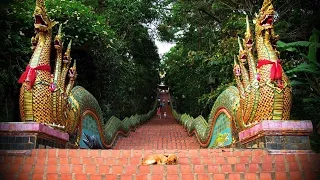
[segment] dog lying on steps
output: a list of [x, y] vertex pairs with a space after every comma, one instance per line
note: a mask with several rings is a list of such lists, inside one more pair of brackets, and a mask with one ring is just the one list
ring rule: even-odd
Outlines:
[[151, 154], [153, 155], [149, 155], [142, 159], [142, 165], [146, 165], [161, 164], [172, 165], [176, 165], [177, 163], [178, 157], [174, 154]]

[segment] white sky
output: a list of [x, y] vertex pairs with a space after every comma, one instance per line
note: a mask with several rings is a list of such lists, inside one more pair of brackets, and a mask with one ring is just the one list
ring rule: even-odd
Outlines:
[[157, 40], [155, 40], [155, 43], [158, 48], [158, 52], [160, 56], [160, 59], [163, 55], [163, 54], [169, 51], [171, 47], [175, 46], [175, 44], [173, 43], [161, 42]]
[[158, 34], [156, 25], [160, 22], [154, 21], [153, 23], [145, 24], [141, 24], [144, 26], [148, 28], [148, 32], [150, 36], [150, 37], [154, 38], [155, 44], [156, 45], [158, 49], [158, 53], [160, 57], [161, 58], [165, 53], [169, 51], [171, 47], [175, 46], [175, 43], [162, 42], [158, 40]]

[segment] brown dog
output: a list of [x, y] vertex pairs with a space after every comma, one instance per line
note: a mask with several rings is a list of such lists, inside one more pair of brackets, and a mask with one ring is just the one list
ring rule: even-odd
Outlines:
[[174, 154], [152, 154], [154, 155], [149, 155], [142, 159], [142, 165], [147, 165], [158, 164], [162, 164], [173, 165], [177, 164], [178, 157]]

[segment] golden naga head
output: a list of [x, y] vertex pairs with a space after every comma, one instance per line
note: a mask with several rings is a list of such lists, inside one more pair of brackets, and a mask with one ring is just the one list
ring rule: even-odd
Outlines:
[[58, 34], [55, 36], [54, 41], [54, 48], [58, 50], [62, 50], [62, 35], [61, 28], [62, 30], [62, 26], [61, 23], [59, 27]]
[[239, 37], [238, 36], [239, 51], [238, 59], [241, 63], [245, 63], [247, 60], [247, 53], [243, 48]]
[[262, 7], [260, 10], [259, 14], [256, 19], [256, 27], [259, 27], [266, 30], [267, 29], [271, 29], [273, 28], [274, 16], [275, 12], [273, 6], [271, 2], [271, 0], [264, 0]]
[[244, 47], [250, 50], [253, 46], [254, 42], [253, 41], [252, 32], [251, 34], [249, 19], [247, 15], [246, 18], [246, 26], [245, 39], [243, 41]]
[[234, 58], [234, 65], [233, 72], [236, 77], [240, 77], [241, 75], [241, 70], [239, 64], [237, 63], [237, 59], [235, 55]]
[[70, 64], [71, 62], [71, 57], [70, 52], [71, 54], [71, 47], [72, 41], [71, 39], [68, 45], [67, 49], [63, 57], [63, 63], [66, 64]]
[[52, 29], [52, 27], [57, 23], [54, 21], [49, 19], [49, 18], [47, 15], [44, 0], [36, 0], [36, 7], [33, 14], [34, 20], [34, 26], [36, 31], [39, 32], [46, 32]]
[[73, 81], [77, 78], [76, 63], [76, 60], [74, 60], [73, 65], [70, 69], [69, 67], [69, 75], [68, 73], [70, 80], [74, 80]]

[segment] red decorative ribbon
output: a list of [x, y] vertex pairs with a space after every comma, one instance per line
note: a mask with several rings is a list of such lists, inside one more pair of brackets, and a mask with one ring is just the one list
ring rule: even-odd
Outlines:
[[264, 60], [259, 60], [257, 66], [257, 68], [259, 68], [264, 65], [272, 64], [270, 76], [270, 79], [274, 81], [277, 80], [277, 83], [279, 88], [283, 88], [282, 77], [282, 67], [280, 63], [280, 62], [279, 58], [278, 60], [274, 62], [275, 61], [269, 61], [271, 60], [262, 59]]
[[18, 81], [18, 83], [22, 83], [25, 82], [26, 78], [30, 83], [30, 87], [33, 87], [36, 77], [36, 70], [41, 70], [51, 72], [51, 67], [48, 65], [41, 65], [34, 67], [36, 68], [31, 68], [29, 64], [26, 68], [25, 72], [22, 74]]
[[263, 59], [264, 60], [259, 60], [258, 63], [257, 68], [259, 68], [264, 65], [272, 64], [270, 78], [272, 80], [281, 80], [282, 78], [282, 67], [280, 63], [280, 60], [274, 61], [276, 62], [272, 61]]

